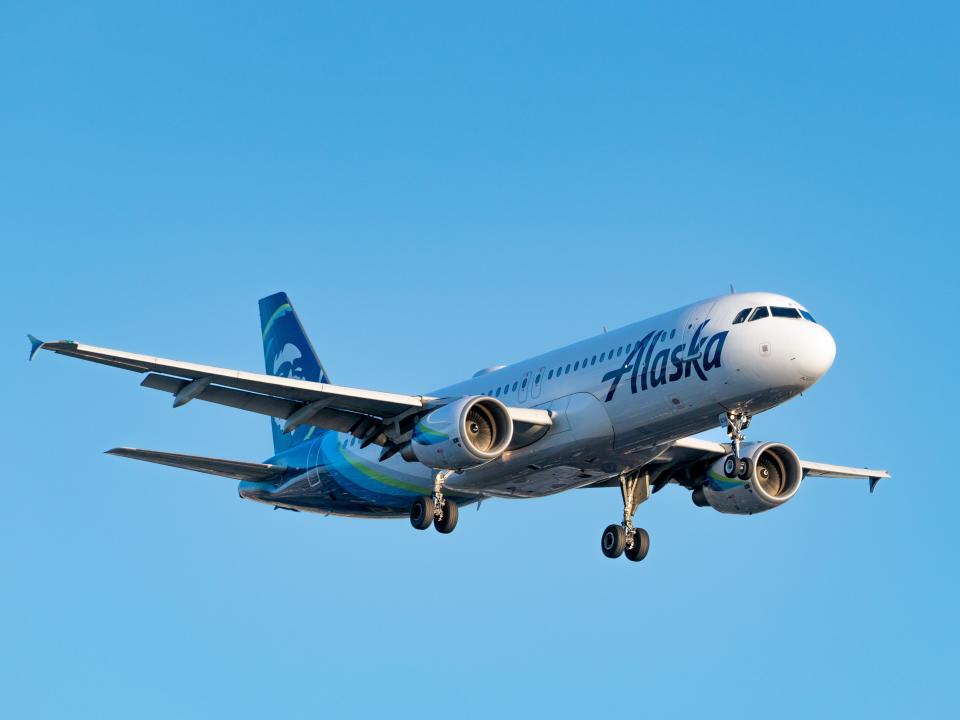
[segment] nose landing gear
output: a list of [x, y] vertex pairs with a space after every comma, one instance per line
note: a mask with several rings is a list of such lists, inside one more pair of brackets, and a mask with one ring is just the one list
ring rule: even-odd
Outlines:
[[749, 458], [740, 458], [740, 452], [741, 444], [744, 439], [743, 431], [749, 427], [751, 415], [737, 411], [721, 413], [720, 418], [721, 427], [725, 427], [727, 435], [731, 440], [733, 453], [725, 458], [723, 469], [725, 476], [732, 479], [736, 477], [742, 480], [748, 479], [753, 474], [753, 461]]
[[445, 499], [443, 492], [443, 482], [454, 472], [449, 470], [440, 470], [434, 474], [434, 491], [432, 496], [424, 496], [417, 498], [414, 502], [410, 512], [410, 521], [413, 527], [419, 530], [425, 530], [432, 524], [439, 533], [448, 534], [454, 530], [458, 521], [458, 505], [453, 500]]
[[649, 550], [650, 541], [648, 532], [642, 528], [634, 528], [633, 517], [638, 506], [650, 497], [649, 472], [622, 473], [619, 479], [624, 507], [624, 518], [622, 524], [612, 524], [606, 528], [601, 538], [601, 550], [607, 558], [616, 558], [624, 554], [630, 561], [639, 562], [645, 558]]

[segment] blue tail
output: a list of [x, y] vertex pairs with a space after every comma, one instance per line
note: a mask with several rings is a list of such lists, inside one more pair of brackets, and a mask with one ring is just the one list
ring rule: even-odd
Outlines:
[[[286, 294], [282, 292], [260, 299], [259, 306], [266, 372], [271, 375], [318, 382], [329, 383], [329, 378], [305, 332], [303, 327]], [[284, 419], [271, 418], [275, 454], [279, 454], [293, 446], [315, 436], [318, 431], [314, 426], [304, 425], [287, 434], [282, 433]]]

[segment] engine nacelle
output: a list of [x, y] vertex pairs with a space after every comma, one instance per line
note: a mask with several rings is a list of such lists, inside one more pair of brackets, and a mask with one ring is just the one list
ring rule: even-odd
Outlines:
[[803, 478], [803, 472], [798, 456], [788, 445], [771, 442], [743, 444], [740, 456], [752, 459], [753, 473], [746, 479], [726, 477], [723, 467], [725, 458], [718, 459], [708, 470], [703, 484], [694, 494], [694, 502], [699, 505], [705, 504], [722, 513], [749, 515], [765, 511], [783, 504], [795, 495]]
[[500, 456], [510, 444], [513, 436], [513, 422], [507, 409], [500, 401], [488, 396], [475, 396], [460, 399], [434, 410], [419, 420], [415, 426], [410, 443], [403, 451], [403, 457], [408, 460], [415, 460], [435, 469], [460, 470], [487, 462]]

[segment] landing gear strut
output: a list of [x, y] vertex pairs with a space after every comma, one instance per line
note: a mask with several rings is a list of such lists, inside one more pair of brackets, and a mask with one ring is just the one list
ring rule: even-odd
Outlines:
[[413, 527], [419, 530], [426, 530], [432, 523], [437, 531], [444, 534], [448, 534], [454, 530], [457, 524], [459, 512], [456, 502], [444, 498], [443, 489], [443, 482], [454, 472], [449, 470], [438, 470], [434, 476], [434, 490], [432, 496], [423, 496], [416, 499], [410, 511], [410, 520]]
[[723, 469], [725, 476], [731, 479], [737, 477], [746, 481], [753, 473], [753, 461], [749, 458], [740, 458], [741, 443], [744, 439], [743, 431], [749, 427], [751, 416], [738, 410], [720, 414], [720, 421], [721, 427], [725, 427], [727, 434], [731, 441], [733, 453], [725, 458]]
[[649, 549], [649, 535], [645, 529], [633, 527], [633, 517], [639, 504], [650, 498], [649, 472], [622, 473], [619, 478], [624, 508], [623, 523], [607, 526], [601, 538], [601, 550], [607, 558], [616, 558], [624, 554], [629, 560], [637, 562], [645, 558]]

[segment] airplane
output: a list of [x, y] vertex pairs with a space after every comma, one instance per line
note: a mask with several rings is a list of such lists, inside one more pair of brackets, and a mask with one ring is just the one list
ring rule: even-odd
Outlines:
[[[274, 454], [261, 464], [124, 447], [106, 453], [239, 480], [239, 496], [277, 508], [351, 517], [408, 518], [415, 529], [451, 533], [458, 524], [459, 508], [489, 498], [535, 498], [578, 488], [620, 487], [623, 504], [622, 520], [609, 525], [600, 536], [604, 556], [642, 561], [650, 549], [649, 533], [632, 522], [639, 505], [671, 483], [689, 491], [694, 504], [728, 514], [749, 515], [777, 508], [795, 496], [806, 476], [868, 479], [870, 493], [889, 472], [802, 460], [783, 442], [747, 442], [744, 435], [753, 417], [805, 392], [831, 368], [837, 351], [833, 337], [802, 304], [782, 295], [763, 292], [733, 293], [705, 300], [512, 364], [485, 368], [462, 382], [419, 396], [335, 385], [316, 353], [287, 295], [281, 291], [258, 301], [266, 374], [221, 368], [91, 346], [72, 341], [44, 342], [29, 334], [31, 361], [40, 349], [145, 374], [141, 386], [172, 394], [174, 409], [197, 399], [270, 416]], [[725, 444], [693, 437], [720, 424], [730, 440]]]

